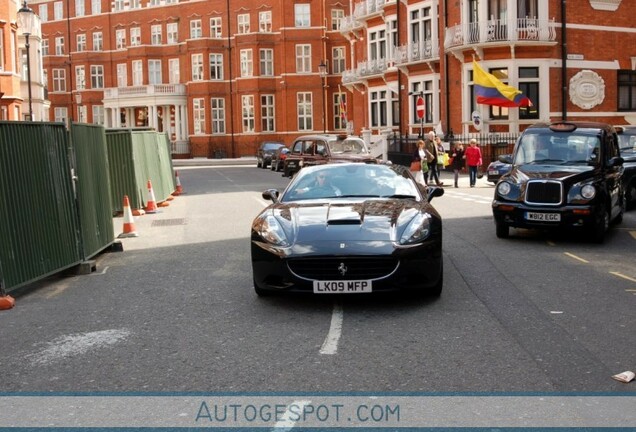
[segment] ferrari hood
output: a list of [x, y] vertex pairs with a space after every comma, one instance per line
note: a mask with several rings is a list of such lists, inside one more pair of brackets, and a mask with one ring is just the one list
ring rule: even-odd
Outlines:
[[422, 203], [409, 200], [369, 200], [345, 203], [330, 203], [320, 202], [308, 203], [280, 204], [273, 207], [272, 211], [283, 227], [291, 243], [300, 243], [322, 241], [390, 241], [395, 240], [397, 233], [401, 233], [414, 216], [422, 211]]

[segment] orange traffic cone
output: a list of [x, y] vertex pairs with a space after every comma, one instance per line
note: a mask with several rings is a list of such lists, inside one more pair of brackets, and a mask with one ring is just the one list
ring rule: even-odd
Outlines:
[[183, 190], [179, 177], [178, 171], [175, 171], [176, 189], [174, 193], [173, 191], [173, 195], [179, 195], [183, 193], [184, 193]]
[[15, 299], [12, 297], [6, 294], [3, 286], [1, 282], [0, 284], [0, 310], [5, 310], [13, 308], [15, 305]]
[[133, 215], [130, 207], [129, 198], [127, 195], [125, 195], [123, 204], [124, 206], [124, 217], [123, 232], [118, 236], [119, 238], [134, 237], [138, 237], [139, 235], [136, 230]]
[[158, 208], [156, 202], [156, 200], [152, 186], [151, 180], [148, 180], [147, 185], [149, 195], [149, 199], [148, 201], [145, 209], [146, 213], [151, 214], [156, 213], [158, 212]]

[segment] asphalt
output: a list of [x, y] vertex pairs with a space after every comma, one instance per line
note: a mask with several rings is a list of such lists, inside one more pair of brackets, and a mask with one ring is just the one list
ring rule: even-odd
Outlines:
[[201, 166], [221, 166], [244, 165], [256, 165], [256, 157], [242, 157], [240, 158], [224, 158], [220, 159], [206, 158], [178, 159], [173, 159], [173, 166], [176, 167]]

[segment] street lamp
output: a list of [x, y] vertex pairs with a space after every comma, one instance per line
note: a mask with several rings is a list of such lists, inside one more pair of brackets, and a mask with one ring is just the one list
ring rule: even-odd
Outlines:
[[25, 45], [27, 60], [28, 99], [29, 109], [29, 120], [32, 121], [33, 119], [31, 84], [30, 55], [30, 50], [29, 37], [33, 32], [35, 25], [35, 14], [33, 10], [27, 6], [26, 0], [24, 0], [22, 7], [18, 11], [18, 16], [19, 26], [22, 30], [22, 33], [25, 37]]
[[322, 109], [323, 127], [323, 131], [325, 134], [327, 130], [326, 107], [326, 94], [325, 96], [327, 86], [326, 85], [327, 70], [327, 66], [324, 60], [322, 60], [318, 66], [319, 74], [321, 78], [322, 86]]

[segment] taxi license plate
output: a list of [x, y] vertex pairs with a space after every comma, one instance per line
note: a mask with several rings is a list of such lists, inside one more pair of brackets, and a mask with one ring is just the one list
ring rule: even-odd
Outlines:
[[548, 213], [530, 212], [526, 212], [526, 219], [531, 221], [554, 222], [559, 222], [561, 219], [561, 215], [558, 213]]
[[368, 293], [372, 292], [372, 281], [368, 280], [352, 280], [348, 281], [313, 281], [313, 292], [317, 294], [330, 294], [334, 293], [338, 294], [355, 293]]
[[497, 175], [500, 173], [496, 170], [490, 170], [487, 172], [491, 175]]

